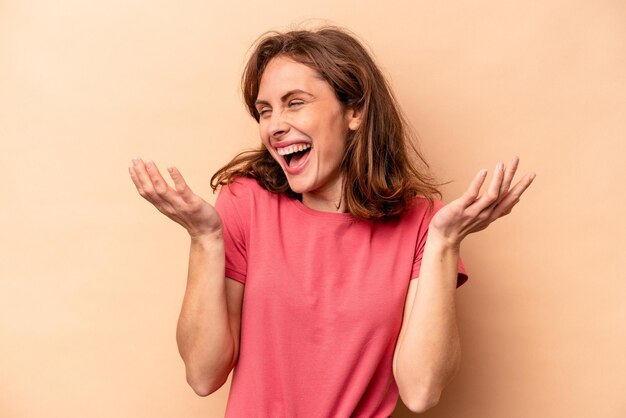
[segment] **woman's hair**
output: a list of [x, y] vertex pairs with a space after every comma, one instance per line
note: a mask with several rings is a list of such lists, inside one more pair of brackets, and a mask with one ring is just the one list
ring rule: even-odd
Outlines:
[[[446, 183], [436, 183], [425, 169], [420, 170], [417, 165], [421, 161], [425, 167], [429, 167], [417, 147], [411, 130], [386, 79], [362, 44], [345, 29], [333, 26], [326, 26], [313, 30], [295, 30], [284, 33], [268, 32], [259, 38], [246, 66], [241, 80], [244, 99], [251, 116], [259, 123], [259, 114], [255, 106], [262, 75], [270, 60], [279, 56], [288, 57], [313, 69], [332, 87], [342, 106], [362, 110], [363, 119], [357, 130], [351, 131], [347, 138], [346, 149], [341, 165], [343, 177], [342, 197], [349, 213], [361, 220], [382, 221], [391, 220], [403, 214], [410, 206], [416, 196], [426, 197], [432, 210], [434, 196], [442, 198], [438, 186]], [[291, 190], [283, 170], [263, 144], [259, 148], [242, 152], [212, 176], [210, 185], [215, 193], [218, 186], [228, 184], [238, 177], [252, 177], [265, 189], [274, 193], [284, 193], [293, 199], [302, 197]]]

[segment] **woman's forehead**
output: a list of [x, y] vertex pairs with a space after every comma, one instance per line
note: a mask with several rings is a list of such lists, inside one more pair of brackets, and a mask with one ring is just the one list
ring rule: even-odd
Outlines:
[[276, 97], [280, 97], [290, 91], [299, 90], [313, 94], [313, 92], [325, 87], [331, 88], [324, 80], [319, 77], [316, 71], [304, 64], [297, 62], [290, 58], [286, 57], [278, 57], [272, 59], [268, 64], [261, 78], [258, 95], [258, 100], [267, 100], [269, 96]]

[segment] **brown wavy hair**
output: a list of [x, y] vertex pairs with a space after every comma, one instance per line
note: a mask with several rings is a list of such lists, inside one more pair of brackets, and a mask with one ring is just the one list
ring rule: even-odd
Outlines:
[[[341, 163], [343, 178], [342, 193], [348, 212], [358, 219], [374, 221], [388, 221], [401, 216], [410, 206], [416, 196], [427, 198], [432, 211], [434, 197], [443, 198], [437, 187], [448, 183], [436, 183], [427, 170], [428, 165], [418, 149], [416, 137], [401, 110], [389, 84], [363, 45], [346, 29], [334, 26], [324, 26], [313, 30], [294, 30], [284, 33], [273, 31], [263, 34], [253, 45], [254, 49], [246, 65], [241, 81], [243, 95], [249, 114], [259, 123], [259, 114], [255, 105], [263, 72], [271, 59], [280, 56], [286, 56], [313, 69], [330, 84], [342, 106], [362, 111], [363, 119], [358, 129], [348, 134], [345, 153]], [[238, 177], [252, 177], [265, 189], [274, 193], [285, 193], [288, 197], [301, 199], [301, 195], [291, 190], [283, 170], [262, 143], [260, 148], [241, 152], [212, 176], [210, 185], [215, 193], [218, 186], [228, 184]]]

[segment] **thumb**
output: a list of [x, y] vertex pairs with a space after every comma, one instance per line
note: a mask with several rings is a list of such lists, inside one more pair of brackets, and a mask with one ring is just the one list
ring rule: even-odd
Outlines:
[[174, 167], [168, 167], [167, 169], [174, 183], [175, 189], [184, 197], [188, 197], [191, 191], [178, 169]]

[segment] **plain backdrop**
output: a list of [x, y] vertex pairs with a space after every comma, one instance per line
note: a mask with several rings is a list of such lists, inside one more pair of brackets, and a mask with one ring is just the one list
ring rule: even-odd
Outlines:
[[[153, 159], [161, 170], [171, 164], [179, 168], [194, 191], [212, 203], [216, 200], [208, 184], [212, 174], [238, 152], [259, 143], [256, 124], [245, 111], [238, 83], [251, 43], [264, 32], [330, 23], [348, 27], [364, 41], [391, 82], [403, 110], [420, 137], [419, 145], [435, 175], [452, 182], [442, 189], [446, 203], [461, 195], [479, 169], [489, 169], [489, 181], [497, 162], [519, 155], [521, 162], [515, 181], [532, 170], [538, 176], [511, 214], [463, 241], [462, 254], [471, 280], [457, 292], [457, 309], [463, 349], [462, 369], [426, 417], [509, 418], [595, 417], [622, 418], [626, 417], [626, 276], [623, 268], [625, 244], [626, 60], [626, 5], [622, 0], [574, 1], [388, 1], [244, 2], [113, 0], [105, 2], [0, 0], [0, 415], [4, 418], [64, 417], [222, 417], [231, 380], [208, 398], [197, 397], [185, 381], [184, 367], [176, 348], [175, 329], [186, 280], [189, 239], [185, 230], [165, 217], [138, 194], [126, 170], [134, 156]], [[413, 416], [399, 401], [394, 417]]]

